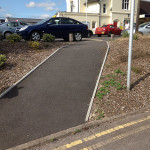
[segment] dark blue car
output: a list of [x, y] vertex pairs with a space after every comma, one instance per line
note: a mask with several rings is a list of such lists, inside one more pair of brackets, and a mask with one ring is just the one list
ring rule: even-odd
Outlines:
[[72, 33], [73, 35], [73, 39], [77, 41], [83, 40], [82, 39], [82, 37], [87, 37], [88, 35], [88, 29], [87, 25], [84, 24], [76, 20], [70, 18], [60, 17], [56, 17], [54, 18], [46, 19], [41, 21], [34, 25], [30, 26], [26, 26], [20, 29], [20, 30], [16, 32], [23, 37], [22, 38], [26, 40], [39, 41], [42, 37], [43, 34], [46, 33], [54, 35], [57, 38], [62, 38], [67, 41], [68, 39], [69, 41], [69, 33]]

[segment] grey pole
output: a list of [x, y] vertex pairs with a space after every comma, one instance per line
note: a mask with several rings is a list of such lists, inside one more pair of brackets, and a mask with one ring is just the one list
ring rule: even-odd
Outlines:
[[86, 25], [87, 23], [87, 0], [86, 1]]
[[131, 71], [132, 57], [132, 52], [133, 38], [133, 30], [134, 18], [134, 14], [135, 0], [132, 0], [131, 9], [130, 25], [130, 32], [129, 41], [129, 45], [128, 60], [128, 69], [127, 73], [128, 71], [127, 76], [127, 90], [130, 91], [130, 84], [131, 80], [130, 82], [131, 78]]

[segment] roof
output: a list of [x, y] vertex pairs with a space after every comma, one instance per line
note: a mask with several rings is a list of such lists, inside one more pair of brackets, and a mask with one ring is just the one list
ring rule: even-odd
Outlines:
[[27, 18], [7, 18], [9, 22], [10, 21], [13, 22], [17, 20], [17, 21], [21, 22], [30, 23], [35, 23], [41, 21], [43, 19], [39, 19]]
[[140, 8], [141, 6], [140, 10], [140, 14], [150, 14], [150, 2], [145, 1], [141, 1], [141, 5]]

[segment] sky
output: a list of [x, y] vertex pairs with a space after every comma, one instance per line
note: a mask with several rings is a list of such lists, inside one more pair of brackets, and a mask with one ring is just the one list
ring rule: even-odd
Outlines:
[[56, 12], [61, 11], [66, 11], [66, 0], [0, 0], [0, 18], [10, 17], [19, 18], [29, 18], [44, 19], [50, 17], [52, 17]]

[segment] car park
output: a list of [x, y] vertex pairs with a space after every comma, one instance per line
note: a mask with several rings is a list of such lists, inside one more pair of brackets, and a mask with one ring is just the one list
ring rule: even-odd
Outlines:
[[[146, 35], [150, 34], [150, 22], [146, 22], [144, 23], [139, 25], [138, 32], [142, 34], [142, 35]], [[123, 30], [123, 32], [127, 32], [130, 33], [130, 28], [126, 30]], [[135, 26], [133, 29], [133, 33], [135, 33], [135, 28], [136, 30]]]
[[117, 35], [121, 35], [121, 31], [122, 31], [119, 27], [115, 26], [112, 24], [108, 24], [106, 25], [105, 25], [101, 27], [96, 28], [95, 33], [95, 34], [99, 36], [104, 35], [108, 35], [110, 38], [111, 34]]
[[5, 22], [1, 24], [0, 25], [0, 33], [4, 39], [5, 38], [6, 38], [7, 35], [17, 32], [15, 31], [18, 30], [22, 27], [28, 24], [25, 23], [16, 21], [17, 22]]
[[26, 40], [39, 41], [42, 37], [44, 33], [46, 33], [51, 34], [55, 36], [55, 38], [62, 38], [67, 41], [69, 40], [69, 34], [72, 33], [73, 35], [73, 39], [77, 41], [83, 40], [81, 39], [84, 37], [88, 37], [88, 29], [87, 25], [84, 24], [78, 21], [71, 18], [59, 17], [53, 17], [55, 18], [51, 18], [43, 20], [34, 25], [30, 26], [26, 26], [20, 29], [20, 30], [16, 32], [23, 37], [22, 38]]

